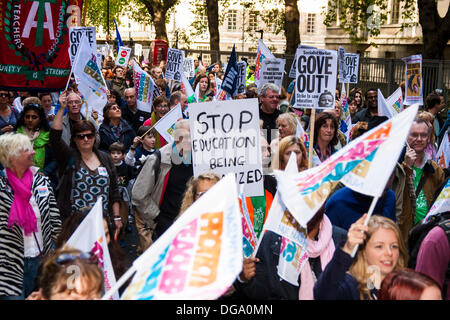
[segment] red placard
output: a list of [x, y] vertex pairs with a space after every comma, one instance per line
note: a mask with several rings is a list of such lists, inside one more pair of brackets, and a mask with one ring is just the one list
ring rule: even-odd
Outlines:
[[57, 91], [64, 88], [69, 76], [71, 67], [68, 52], [69, 43], [68, 32], [68, 27], [79, 26], [81, 21], [82, 0], [0, 0], [0, 89], [31, 91]]

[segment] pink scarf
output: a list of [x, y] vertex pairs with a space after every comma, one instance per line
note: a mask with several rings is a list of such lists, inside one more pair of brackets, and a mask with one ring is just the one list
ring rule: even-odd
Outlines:
[[20, 227], [25, 231], [25, 235], [29, 235], [33, 232], [37, 232], [37, 221], [35, 213], [29, 202], [32, 194], [31, 190], [33, 179], [33, 172], [28, 168], [21, 180], [8, 168], [6, 168], [6, 172], [9, 184], [10, 184], [14, 193], [14, 197], [9, 216], [8, 227], [12, 228], [14, 224]]
[[[309, 258], [315, 258], [320, 256], [322, 270], [324, 270], [329, 261], [331, 260], [335, 250], [334, 243], [332, 237], [332, 224], [326, 215], [324, 215], [319, 227], [319, 238], [317, 242], [308, 238], [307, 251]], [[307, 261], [301, 271], [301, 283], [299, 291], [299, 300], [314, 300], [313, 293], [314, 284], [315, 284], [310, 263]]]

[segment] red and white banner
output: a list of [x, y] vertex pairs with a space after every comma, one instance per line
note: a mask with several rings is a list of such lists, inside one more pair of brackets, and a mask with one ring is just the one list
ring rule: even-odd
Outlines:
[[40, 91], [57, 91], [65, 88], [70, 72], [70, 62], [68, 50], [69, 46], [69, 38], [68, 27], [80, 26], [82, 5], [82, 1], [70, 0], [66, 1], [56, 0], [29, 1], [25, 0], [1, 0], [0, 8], [0, 88], [11, 90], [29, 90], [36, 89]]

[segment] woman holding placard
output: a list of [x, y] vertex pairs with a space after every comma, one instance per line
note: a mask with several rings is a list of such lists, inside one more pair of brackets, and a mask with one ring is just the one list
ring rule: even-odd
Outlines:
[[[367, 300], [377, 299], [378, 291], [383, 280], [390, 272], [405, 267], [408, 259], [406, 248], [397, 225], [391, 219], [376, 215], [370, 217], [368, 224], [364, 225], [367, 214], [365, 214], [349, 228], [345, 245], [337, 248], [332, 259], [318, 279], [314, 287], [314, 299], [319, 300]], [[356, 258], [351, 257], [353, 249], [358, 244]]]

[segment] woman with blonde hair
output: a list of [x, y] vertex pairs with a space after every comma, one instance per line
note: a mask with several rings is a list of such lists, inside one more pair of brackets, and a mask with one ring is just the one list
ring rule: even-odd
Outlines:
[[[377, 299], [378, 291], [383, 280], [390, 272], [405, 267], [408, 259], [406, 248], [398, 226], [390, 219], [377, 215], [371, 216], [367, 226], [363, 225], [367, 215], [366, 213], [348, 229], [346, 244], [342, 247], [337, 247], [332, 259], [318, 279], [314, 287], [314, 299], [319, 300], [370, 300]], [[355, 258], [351, 256], [355, 245], [359, 245]]]
[[302, 140], [294, 135], [289, 135], [291, 136], [287, 136], [280, 141], [278, 149], [276, 152], [272, 162], [272, 168], [275, 170], [284, 170], [289, 160], [290, 154], [293, 152], [295, 152], [297, 156], [297, 160], [298, 170], [302, 171], [308, 168], [308, 160], [306, 148]]
[[296, 115], [291, 112], [283, 113], [278, 116], [276, 123], [278, 130], [278, 136], [270, 142], [270, 147], [274, 155], [278, 147], [280, 141], [287, 136], [294, 135], [296, 134], [297, 126]]
[[202, 174], [197, 177], [193, 177], [188, 181], [187, 186], [181, 205], [180, 212], [177, 218], [187, 210], [192, 204], [221, 179], [219, 175], [213, 172], [209, 172]]

